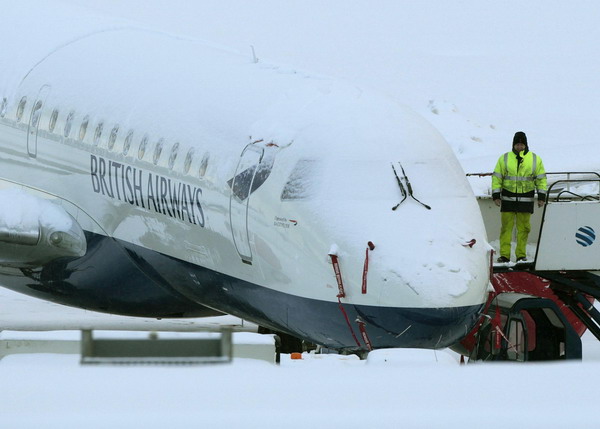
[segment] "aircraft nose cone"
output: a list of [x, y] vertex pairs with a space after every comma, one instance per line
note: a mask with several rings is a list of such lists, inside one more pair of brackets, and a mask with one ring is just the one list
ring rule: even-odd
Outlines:
[[467, 334], [477, 319], [483, 304], [460, 307], [436, 308], [399, 308], [355, 306], [358, 318], [364, 322], [366, 331], [370, 338], [374, 348], [389, 347], [428, 348], [440, 348], [447, 347], [457, 342]]

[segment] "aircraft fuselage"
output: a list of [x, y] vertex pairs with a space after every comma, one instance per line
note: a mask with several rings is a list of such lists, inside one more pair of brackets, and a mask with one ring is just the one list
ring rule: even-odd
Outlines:
[[[0, 212], [0, 283], [9, 288], [55, 302], [109, 313], [153, 317], [197, 317], [226, 312], [331, 348], [353, 350], [386, 347], [440, 348], [455, 343], [468, 333], [482, 309], [489, 277], [485, 229], [475, 200], [458, 162], [441, 136], [421, 118], [391, 100], [331, 79], [261, 63], [207, 44], [126, 28], [74, 37], [38, 60], [21, 79], [1, 79], [0, 95], [0, 201], [18, 208]], [[398, 181], [409, 186], [431, 210], [410, 197], [392, 211], [402, 196]], [[391, 164], [407, 171], [397, 182]], [[26, 223], [23, 211], [36, 218]]]

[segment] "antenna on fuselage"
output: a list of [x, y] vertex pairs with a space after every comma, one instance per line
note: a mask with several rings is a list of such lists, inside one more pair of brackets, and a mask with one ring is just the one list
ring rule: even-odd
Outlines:
[[255, 53], [255, 50], [253, 45], [250, 45], [251, 47], [253, 58], [253, 63], [255, 63], [255, 64], [259, 62], [259, 60]]

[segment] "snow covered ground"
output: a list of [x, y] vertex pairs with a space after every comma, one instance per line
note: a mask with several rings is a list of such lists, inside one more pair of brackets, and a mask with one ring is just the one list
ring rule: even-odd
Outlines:
[[[595, 383], [599, 381], [600, 343], [586, 333], [583, 363], [459, 365], [457, 355], [447, 350], [381, 350], [372, 352], [365, 362], [353, 356], [303, 354], [301, 361], [284, 354], [280, 366], [253, 359], [236, 359], [230, 364], [177, 366], [159, 365], [142, 366], [79, 365], [79, 354], [19, 354], [7, 356], [0, 360], [0, 377], [3, 387], [0, 391], [0, 428], [157, 428], [186, 426], [220, 428], [276, 428], [335, 427], [418, 428], [480, 426], [488, 428], [502, 428], [514, 424], [524, 427], [598, 427], [590, 413], [595, 402]], [[65, 322], [67, 330], [77, 323], [121, 329], [125, 325], [136, 327], [130, 318], [105, 315], [59, 306], [0, 289], [0, 303], [3, 324], [41, 324]], [[147, 329], [179, 329], [190, 320], [159, 321], [140, 319]], [[34, 334], [37, 338], [72, 339], [75, 331], [54, 331]], [[32, 338], [32, 333], [0, 332], [0, 338]]]
[[[259, 58], [347, 79], [361, 86], [371, 87], [405, 103], [432, 122], [445, 136], [467, 172], [491, 171], [499, 154], [509, 150], [515, 130], [527, 132], [531, 149], [543, 157], [547, 171], [598, 170], [600, 123], [596, 119], [600, 101], [596, 93], [600, 83], [599, 25], [600, 4], [582, 0], [570, 2], [465, 0], [450, 2], [440, 0], [355, 2], [307, 0], [303, 1], [183, 0], [63, 0], [54, 4], [87, 8], [99, 13], [136, 20], [150, 27], [220, 43], [251, 55], [251, 45]], [[461, 427], [475, 425], [490, 428], [518, 425], [522, 427], [598, 427], [590, 413], [595, 402], [595, 383], [599, 381], [600, 346], [586, 333], [583, 363], [519, 365], [502, 364], [458, 366], [456, 357], [444, 351], [377, 351], [366, 361], [334, 355], [305, 355], [301, 361], [284, 358], [280, 367], [253, 360], [236, 360], [230, 365], [175, 367], [81, 367], [76, 355], [14, 355], [0, 360], [0, 428], [158, 427], [190, 425], [212, 427]], [[92, 323], [121, 324], [120, 320], [42, 303], [0, 289], [0, 315], [10, 314], [13, 321], [84, 320], [91, 317]], [[485, 184], [477, 192], [486, 193]]]

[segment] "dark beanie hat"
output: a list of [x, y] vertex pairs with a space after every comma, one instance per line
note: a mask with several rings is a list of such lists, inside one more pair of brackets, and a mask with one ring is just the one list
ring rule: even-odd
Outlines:
[[527, 138], [525, 132], [519, 131], [515, 133], [513, 140], [513, 146], [519, 143], [523, 143], [528, 149]]

